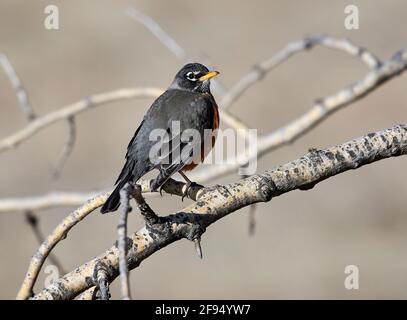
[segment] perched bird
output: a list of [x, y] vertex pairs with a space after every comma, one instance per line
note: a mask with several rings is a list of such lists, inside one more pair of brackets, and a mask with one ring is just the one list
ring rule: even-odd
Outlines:
[[[186, 176], [184, 172], [195, 168], [199, 162], [203, 160], [213, 146], [216, 135], [208, 135], [208, 131], [213, 132], [219, 127], [219, 115], [217, 105], [210, 91], [210, 79], [220, 73], [216, 71], [210, 71], [204, 65], [197, 63], [188, 63], [176, 75], [173, 81], [167, 90], [155, 100], [145, 115], [129, 144], [127, 149], [126, 162], [115, 184], [115, 189], [102, 207], [101, 212], [105, 213], [117, 210], [120, 205], [120, 191], [127, 182], [135, 183], [144, 175], [154, 169], [158, 169], [159, 173], [150, 186], [152, 191], [160, 190], [168, 179], [175, 173], [180, 173], [187, 183], [184, 197], [192, 183]], [[157, 132], [165, 132], [167, 136], [162, 139], [160, 148], [154, 149], [158, 144], [152, 137]], [[182, 138], [192, 132], [193, 138], [191, 143]], [[193, 133], [198, 133], [197, 139]], [[211, 139], [210, 144], [206, 139]], [[192, 152], [197, 150], [201, 152]]]

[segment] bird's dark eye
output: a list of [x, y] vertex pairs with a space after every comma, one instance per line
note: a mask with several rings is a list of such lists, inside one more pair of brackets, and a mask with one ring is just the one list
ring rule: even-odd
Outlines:
[[187, 79], [191, 81], [197, 81], [196, 76], [194, 72], [188, 72], [186, 75]]

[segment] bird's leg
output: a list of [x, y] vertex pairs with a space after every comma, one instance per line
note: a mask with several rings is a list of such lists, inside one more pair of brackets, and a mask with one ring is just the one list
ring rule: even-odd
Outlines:
[[205, 187], [203, 186], [191, 181], [185, 174], [184, 172], [180, 171], [179, 172], [179, 173], [184, 179], [186, 181], [185, 190], [183, 188], [182, 201], [187, 196], [189, 196], [189, 194], [193, 187], [199, 186], [200, 187]]
[[159, 190], [160, 196], [163, 196], [162, 192], [165, 185], [165, 183], [163, 184], [159, 187]]

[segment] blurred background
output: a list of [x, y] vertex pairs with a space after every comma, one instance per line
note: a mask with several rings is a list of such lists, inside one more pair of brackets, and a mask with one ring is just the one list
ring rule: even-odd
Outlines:
[[[182, 64], [142, 25], [130, 19], [124, 12], [129, 6], [134, 7], [155, 19], [195, 60], [208, 59], [221, 73], [220, 80], [230, 89], [254, 64], [269, 57], [290, 42], [315, 33], [323, 33], [338, 37], [345, 37], [370, 50], [384, 60], [406, 46], [406, 24], [407, 2], [402, 0], [378, 0], [352, 1], [360, 10], [359, 30], [346, 30], [344, 8], [350, 1], [258, 1], [191, 1], [173, 0], [128, 1], [98, 0], [44, 1], [0, 0], [0, 52], [7, 54], [23, 82], [35, 111], [43, 115], [90, 95], [123, 87], [151, 86], [166, 88]], [[204, 260], [197, 258], [192, 244], [186, 240], [179, 241], [156, 253], [130, 274], [133, 299], [173, 299], [196, 298], [321, 299], [407, 298], [407, 219], [406, 204], [407, 182], [406, 158], [400, 157], [382, 161], [332, 178], [307, 191], [294, 191], [258, 206], [256, 233], [252, 238], [248, 233], [248, 207], [228, 216], [209, 228], [203, 237]], [[77, 142], [59, 180], [54, 180], [51, 173], [67, 135], [67, 123], [59, 122], [44, 130], [17, 148], [0, 154], [0, 198], [33, 196], [53, 191], [88, 191], [111, 188], [122, 166], [126, 146], [153, 99], [119, 101], [84, 113], [77, 117]], [[310, 108], [315, 99], [333, 93], [364, 76], [367, 70], [360, 61], [341, 52], [318, 48], [297, 56], [274, 71], [244, 94], [230, 109], [262, 134], [284, 125]], [[301, 156], [311, 147], [325, 148], [367, 133], [407, 122], [406, 74], [387, 83], [360, 101], [338, 112], [290, 146], [281, 148], [261, 159], [257, 167], [260, 172]], [[14, 298], [25, 274], [30, 258], [39, 246], [22, 213], [0, 213], [0, 299]], [[70, 270], [101, 253], [115, 242], [118, 216], [114, 214], [104, 215], [95, 212], [74, 228], [54, 251], [66, 270]], [[0, 139], [25, 126], [26, 120], [19, 108], [15, 94], [4, 72], [0, 69]], [[64, 207], [37, 212], [42, 232], [47, 235], [73, 208]], [[186, 205], [177, 196], [150, 199], [150, 205], [163, 216]], [[59, 7], [60, 29], [51, 31], [44, 28], [44, 8], [51, 3]], [[360, 274], [359, 290], [345, 290], [346, 265], [358, 265]], [[136, 214], [131, 214], [129, 230], [136, 231], [144, 221]], [[209, 184], [230, 182], [240, 178], [232, 174]], [[43, 270], [34, 291], [42, 290], [46, 275]], [[118, 280], [112, 286], [113, 298], [118, 298]]]

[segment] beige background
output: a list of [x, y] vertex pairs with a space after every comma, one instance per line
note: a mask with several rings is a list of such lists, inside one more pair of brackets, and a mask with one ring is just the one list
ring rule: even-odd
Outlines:
[[[0, 0], [0, 51], [7, 54], [23, 80], [36, 112], [44, 114], [92, 94], [122, 87], [141, 86], [167, 87], [181, 63], [144, 28], [123, 14], [130, 4], [156, 19], [194, 57], [209, 56], [213, 65], [222, 72], [221, 79], [229, 88], [254, 64], [270, 56], [289, 42], [315, 32], [350, 38], [385, 59], [406, 46], [406, 1], [352, 1], [360, 8], [360, 31], [347, 31], [344, 27], [344, 7], [350, 1], [158, 1], [51, 1], [60, 8], [60, 31], [47, 31], [43, 26], [44, 8], [50, 1]], [[295, 191], [258, 206], [256, 237], [248, 237], [248, 209], [244, 209], [209, 228], [203, 238], [204, 260], [200, 261], [196, 256], [192, 244], [184, 239], [156, 253], [131, 274], [133, 298], [352, 298], [407, 298], [407, 229], [406, 196], [407, 190], [406, 157], [387, 160], [329, 179], [307, 192]], [[54, 182], [50, 173], [66, 137], [66, 125], [60, 122], [43, 131], [18, 148], [0, 155], [0, 198], [39, 195], [51, 190], [86, 191], [111, 186], [121, 168], [127, 143], [152, 100], [145, 99], [114, 103], [78, 116], [78, 140], [60, 180]], [[340, 52], [318, 49], [298, 56], [279, 68], [245, 94], [233, 107], [234, 112], [262, 133], [278, 128], [307, 110], [316, 98], [332, 93], [363, 76], [367, 70], [361, 62]], [[360, 101], [339, 112], [292, 145], [274, 152], [260, 161], [259, 172], [303, 155], [309, 147], [327, 147], [366, 133], [406, 122], [406, 75], [401, 75]], [[24, 276], [30, 257], [39, 246], [21, 213], [0, 213], [0, 298], [13, 298]], [[95, 212], [73, 230], [55, 251], [66, 269], [71, 269], [95, 256], [115, 242], [118, 215], [103, 216]], [[0, 137], [4, 137], [26, 125], [8, 80], [0, 70]], [[38, 212], [43, 233], [48, 233], [71, 209], [63, 208]], [[344, 267], [354, 263], [360, 268], [360, 291], [347, 291], [344, 287]], [[162, 216], [184, 205], [177, 196], [152, 199], [151, 204]], [[135, 213], [130, 219], [130, 230], [136, 230], [143, 222]], [[232, 181], [239, 177], [231, 175], [213, 183]], [[35, 290], [41, 289], [45, 279], [43, 272]], [[113, 286], [113, 296], [118, 298], [116, 281]]]

